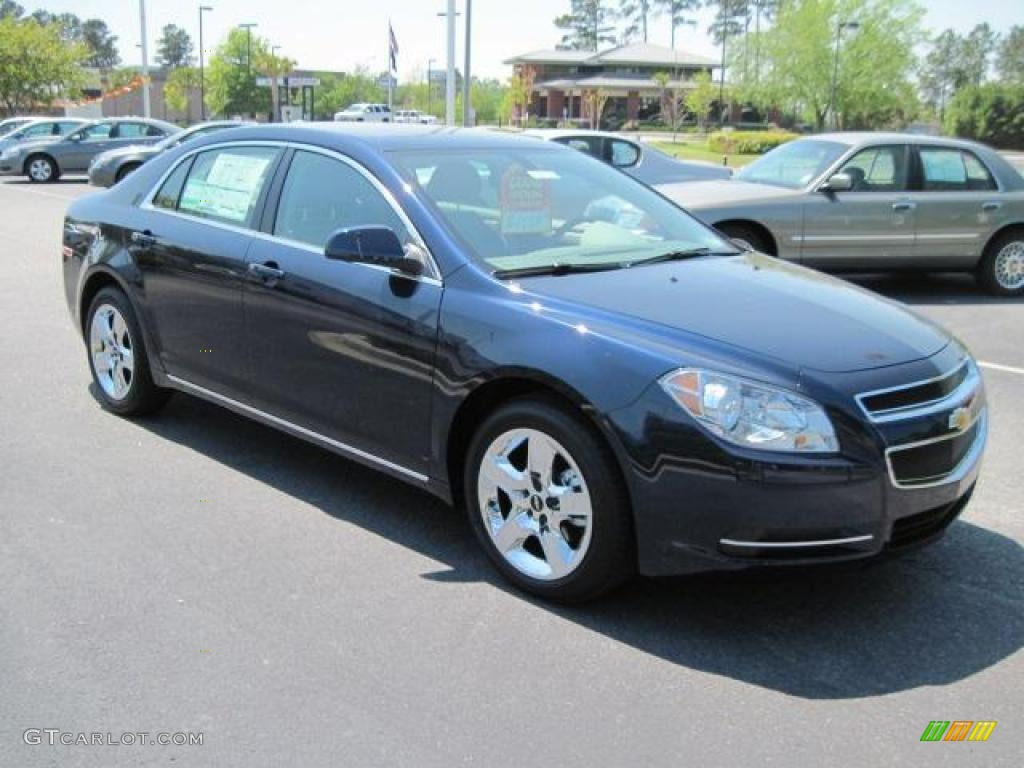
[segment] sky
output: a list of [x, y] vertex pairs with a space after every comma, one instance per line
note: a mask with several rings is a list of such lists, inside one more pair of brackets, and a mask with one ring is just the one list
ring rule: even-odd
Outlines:
[[[446, 22], [436, 14], [445, 10], [446, 0], [216, 0], [202, 0], [215, 10], [204, 15], [204, 39], [208, 50], [224, 39], [231, 27], [241, 23], [259, 24], [253, 31], [281, 47], [278, 53], [297, 61], [300, 68], [345, 71], [361, 65], [380, 72], [387, 67], [387, 26], [390, 18], [399, 44], [398, 70], [401, 81], [424, 77], [429, 59], [435, 59], [434, 68], [444, 67]], [[527, 51], [555, 46], [560, 36], [551, 19], [569, 9], [569, 0], [473, 0], [473, 75], [506, 79], [511, 71], [501, 61]], [[984, 20], [999, 32], [1024, 22], [1024, 0], [919, 0], [927, 10], [926, 25], [937, 32], [949, 26], [963, 33]], [[123, 64], [139, 64], [139, 0], [52, 0], [40, 3], [18, 0], [30, 12], [42, 7], [53, 12], [72, 12], [83, 18], [102, 18], [116, 35]], [[151, 62], [160, 29], [170, 22], [186, 28], [198, 46], [198, 2], [175, 0], [145, 0]], [[720, 53], [705, 33], [711, 13], [705, 9], [698, 14], [699, 27], [681, 27], [677, 32], [677, 49], [717, 58]], [[649, 42], [669, 45], [669, 28], [663, 17], [653, 22]], [[461, 34], [463, 17], [459, 17], [458, 67], [463, 57]], [[456, 0], [457, 11], [463, 12], [466, 0]]]

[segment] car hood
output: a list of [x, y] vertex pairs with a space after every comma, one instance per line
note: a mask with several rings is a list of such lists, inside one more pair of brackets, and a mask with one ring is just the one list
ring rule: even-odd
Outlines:
[[[944, 330], [898, 304], [836, 278], [760, 254], [748, 253], [729, 257], [707, 257], [622, 270], [523, 279], [520, 286], [532, 293], [636, 321], [655, 332], [664, 327], [710, 339], [782, 362], [796, 370], [849, 372], [905, 363], [932, 356], [947, 345], [951, 337]], [[615, 324], [601, 323], [605, 329]]]
[[801, 191], [768, 185], [752, 183], [732, 179], [728, 180], [711, 180], [680, 184], [666, 184], [657, 186], [657, 190], [682, 207], [693, 210], [752, 202], [762, 202], [766, 200], [787, 198], [799, 196]]

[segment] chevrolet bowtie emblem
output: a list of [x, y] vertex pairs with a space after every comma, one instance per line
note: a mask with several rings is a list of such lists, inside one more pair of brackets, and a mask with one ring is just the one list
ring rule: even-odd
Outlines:
[[948, 426], [950, 430], [960, 432], [964, 431], [970, 426], [971, 420], [971, 411], [969, 407], [959, 407], [950, 413], [948, 420]]

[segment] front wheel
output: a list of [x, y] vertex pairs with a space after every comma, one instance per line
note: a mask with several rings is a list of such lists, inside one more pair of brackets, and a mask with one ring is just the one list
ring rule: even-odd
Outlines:
[[471, 524], [489, 557], [503, 574], [519, 588], [544, 598], [569, 602], [593, 598], [621, 584], [634, 571], [634, 545], [629, 503], [615, 460], [600, 434], [583, 418], [552, 402], [534, 399], [513, 401], [493, 414], [478, 431], [469, 449], [464, 489]]
[[987, 248], [977, 270], [977, 276], [980, 283], [988, 292], [998, 296], [1014, 296], [1024, 294], [1024, 229], [1005, 233], [991, 242]]
[[110, 410], [123, 416], [140, 416], [154, 411], [161, 407], [169, 396], [169, 391], [155, 385], [151, 375], [140, 326], [129, 301], [121, 290], [109, 287], [101, 290], [91, 303], [86, 322], [86, 336], [88, 345], [90, 369], [104, 405]]

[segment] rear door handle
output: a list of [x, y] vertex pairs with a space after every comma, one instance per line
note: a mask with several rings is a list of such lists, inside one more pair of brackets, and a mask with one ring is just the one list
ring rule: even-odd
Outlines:
[[998, 211], [1002, 206], [1002, 202], [993, 201], [983, 203], [982, 208], [983, 212], [991, 212]]
[[250, 263], [247, 268], [249, 273], [254, 276], [265, 282], [270, 282], [278, 280], [284, 277], [286, 273], [277, 266], [276, 262], [271, 261], [263, 263]]
[[147, 248], [156, 245], [158, 239], [148, 230], [144, 231], [133, 231], [130, 236], [130, 240], [132, 244], [140, 247]]
[[902, 202], [897, 202], [892, 205], [892, 210], [896, 212], [912, 211], [916, 209], [916, 203], [908, 201], [900, 201]]

